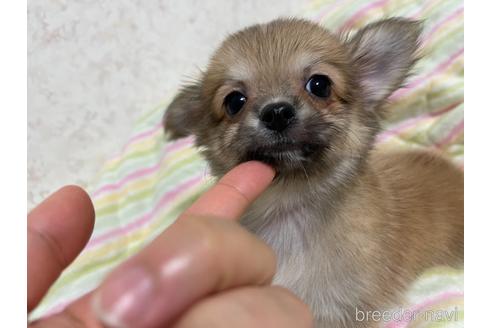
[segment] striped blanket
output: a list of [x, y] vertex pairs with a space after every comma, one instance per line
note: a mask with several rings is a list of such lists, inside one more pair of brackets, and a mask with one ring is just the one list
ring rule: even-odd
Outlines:
[[[193, 140], [189, 138], [167, 143], [163, 135], [161, 120], [167, 101], [143, 115], [134, 127], [134, 133], [120, 152], [108, 160], [90, 184], [89, 190], [95, 206], [97, 218], [94, 233], [89, 243], [81, 255], [63, 274], [31, 317], [35, 318], [61, 310], [74, 299], [96, 287], [108, 271], [140, 249], [173, 222], [179, 213], [196, 199], [211, 183], [206, 164], [192, 145]], [[334, 31], [358, 28], [372, 21], [389, 16], [403, 16], [424, 20], [425, 27], [423, 35], [423, 58], [418, 64], [406, 87], [399, 90], [391, 96], [390, 115], [384, 130], [378, 137], [378, 143], [385, 147], [428, 147], [441, 150], [452, 158], [458, 166], [463, 167], [463, 3], [459, 0], [315, 0], [307, 3], [303, 16], [318, 22]], [[435, 313], [440, 309], [448, 311], [452, 317], [432, 317], [416, 316], [411, 319], [386, 322], [385, 327], [463, 327], [463, 271], [446, 268], [435, 268], [423, 274], [408, 292], [407, 300], [402, 309], [418, 314]]]

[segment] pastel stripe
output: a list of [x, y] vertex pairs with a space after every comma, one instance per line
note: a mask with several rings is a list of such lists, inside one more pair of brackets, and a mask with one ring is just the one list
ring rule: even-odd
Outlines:
[[[171, 172], [163, 177], [159, 184], [155, 185], [151, 185], [144, 189], [142, 193], [132, 192], [131, 195], [126, 195], [126, 201], [122, 203], [103, 203], [103, 206], [98, 208], [97, 213], [101, 218], [97, 223], [98, 233], [93, 235], [96, 236], [108, 232], [114, 226], [114, 222], [110, 219], [114, 216], [119, 216], [123, 218], [119, 220], [121, 226], [132, 220], [141, 210], [141, 204], [147, 202], [151, 199], [153, 203], [162, 194], [174, 189], [176, 185], [179, 185], [182, 180], [181, 176], [186, 176], [186, 172], [195, 172], [197, 169], [195, 163], [197, 159], [188, 158], [184, 162], [178, 163], [178, 165], [182, 164], [184, 168], [178, 167]], [[201, 177], [205, 179], [205, 174]]]
[[124, 199], [130, 195], [141, 191], [150, 190], [149, 188], [157, 187], [156, 180], [157, 178], [161, 182], [165, 180], [170, 182], [173, 181], [169, 176], [178, 175], [180, 167], [186, 167], [187, 164], [196, 161], [197, 157], [192, 149], [184, 149], [181, 151], [176, 153], [172, 161], [166, 166], [166, 170], [156, 172], [156, 174], [147, 176], [128, 183], [123, 186], [118, 190], [103, 195], [97, 199], [93, 197], [93, 202], [99, 211], [98, 215], [109, 205], [115, 205], [118, 200]]
[[419, 7], [419, 8], [416, 13], [413, 14], [409, 16], [410, 18], [415, 19], [422, 19], [423, 16], [424, 18], [426, 14], [434, 8], [436, 7], [436, 4], [439, 4], [441, 0], [437, 0], [431, 1], [433, 0], [427, 0], [429, 1], [425, 1], [425, 5]]
[[[134, 144], [142, 140], [146, 140], [149, 137], [156, 133], [159, 133], [163, 128], [163, 127], [162, 123], [160, 123], [150, 129], [140, 133], [130, 138], [128, 142], [124, 145], [121, 151], [122, 154], [126, 153], [129, 147], [130, 147]], [[108, 161], [110, 162], [113, 160], [111, 159]]]
[[456, 60], [462, 56], [464, 52], [464, 48], [462, 48], [450, 56], [447, 60], [440, 64], [430, 73], [419, 78], [419, 79], [415, 80], [409, 84], [405, 87], [398, 90], [390, 97], [390, 100], [395, 101], [407, 94], [415, 88], [421, 84], [428, 81], [433, 77], [437, 75], [443, 71], [456, 61]]
[[446, 17], [432, 28], [424, 37], [422, 41], [422, 46], [425, 47], [436, 33], [445, 25], [450, 23], [457, 18], [459, 18], [463, 15], [464, 11], [464, 7], [460, 7], [454, 12], [450, 15]]
[[349, 19], [347, 20], [345, 24], [341, 26], [338, 30], [338, 32], [342, 32], [351, 28], [354, 24], [357, 21], [362, 17], [367, 14], [370, 10], [381, 7], [388, 3], [389, 0], [378, 0], [371, 3], [370, 3], [356, 13]]
[[331, 5], [326, 7], [323, 11], [314, 18], [314, 20], [319, 22], [321, 20], [330, 12], [331, 12], [341, 5], [343, 5], [343, 1], [341, 0], [337, 0], [339, 1], [334, 1]]
[[172, 200], [183, 190], [191, 187], [199, 183], [203, 179], [202, 176], [198, 176], [186, 181], [182, 184], [176, 187], [177, 188], [166, 193], [152, 210], [141, 217], [135, 220], [130, 224], [126, 226], [118, 228], [114, 230], [90, 240], [86, 249], [90, 249], [106, 241], [119, 235], [124, 235], [138, 228], [143, 226], [149, 222], [158, 211], [160, 209], [167, 204]]
[[417, 125], [423, 121], [432, 118], [442, 115], [455, 108], [463, 102], [461, 101], [452, 104], [442, 109], [435, 112], [427, 113], [417, 116], [402, 122], [396, 126], [388, 129], [379, 134], [376, 139], [376, 143], [381, 143], [385, 141], [391, 137], [396, 136], [409, 129]]
[[[118, 182], [108, 184], [101, 187], [90, 195], [95, 198], [100, 197], [102, 194], [119, 189], [123, 186], [129, 182], [146, 176], [156, 172], [160, 167], [162, 163], [167, 157], [163, 157], [159, 162], [150, 167], [145, 168], [131, 173], [126, 176]], [[189, 139], [184, 139], [169, 145], [166, 147], [166, 151], [172, 152], [182, 148], [190, 146], [193, 142]]]
[[112, 177], [112, 173], [117, 172], [120, 176], [123, 170], [124, 171], [123, 167], [130, 165], [136, 160], [143, 159], [157, 155], [156, 150], [169, 153], [181, 147], [184, 144], [191, 143], [192, 138], [185, 138], [172, 142], [165, 143], [164, 135], [160, 132], [152, 138], [145, 139], [137, 143], [128, 151], [122, 154], [111, 163], [107, 163], [105, 166], [105, 172], [108, 177]]
[[461, 122], [453, 128], [449, 134], [442, 140], [438, 143], [437, 142], [436, 147], [441, 148], [446, 145], [450, 143], [453, 140], [459, 135], [461, 134], [464, 129], [464, 120], [461, 120]]

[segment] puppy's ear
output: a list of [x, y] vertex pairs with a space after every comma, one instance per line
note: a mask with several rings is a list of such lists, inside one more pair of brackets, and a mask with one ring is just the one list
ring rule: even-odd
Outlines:
[[199, 123], [202, 110], [201, 93], [201, 82], [191, 84], [187, 85], [182, 88], [168, 107], [164, 115], [163, 121], [164, 125], [164, 130], [171, 140], [188, 136], [196, 133], [196, 130]]
[[413, 65], [417, 60], [417, 51], [419, 47], [419, 40], [422, 29], [421, 22], [400, 18], [391, 18], [372, 23], [355, 34], [348, 42], [349, 49], [352, 55], [352, 60], [355, 70], [355, 75], [362, 89], [367, 109], [373, 109], [400, 87], [410, 72]]

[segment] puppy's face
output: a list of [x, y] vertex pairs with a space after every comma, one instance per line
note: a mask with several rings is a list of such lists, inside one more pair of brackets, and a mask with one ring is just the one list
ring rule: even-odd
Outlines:
[[378, 110], [381, 104], [403, 81], [413, 63], [419, 34], [419, 24], [407, 20], [391, 19], [368, 26], [349, 40], [342, 40], [316, 24], [301, 20], [277, 20], [265, 25], [255, 25], [230, 36], [215, 53], [202, 77], [195, 83], [184, 87], [168, 109], [165, 118], [165, 129], [174, 138], [194, 134], [198, 145], [204, 147], [204, 153], [216, 175], [222, 174], [241, 162], [249, 160], [260, 160], [274, 166], [279, 174], [284, 176], [325, 171], [342, 163], [355, 164], [364, 158], [378, 129]]

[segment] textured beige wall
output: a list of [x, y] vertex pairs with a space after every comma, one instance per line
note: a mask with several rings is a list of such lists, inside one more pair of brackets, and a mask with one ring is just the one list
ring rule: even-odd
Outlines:
[[249, 24], [266, 21], [279, 16], [290, 16], [299, 12], [304, 1], [286, 0], [267, 1], [263, 0], [233, 1], [229, 0], [117, 0], [29, 0], [28, 5], [28, 202], [29, 208], [60, 186], [70, 183], [85, 185], [97, 172], [105, 158], [117, 151], [126, 140], [135, 119], [144, 111], [159, 103], [176, 88], [186, 75], [192, 75], [205, 64], [207, 57], [225, 35]]

